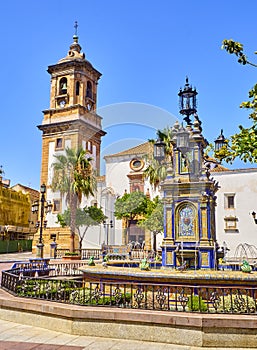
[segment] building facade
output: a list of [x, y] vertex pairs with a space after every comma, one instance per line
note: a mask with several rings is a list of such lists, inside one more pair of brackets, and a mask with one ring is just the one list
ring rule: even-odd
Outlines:
[[241, 245], [247, 244], [257, 247], [257, 225], [251, 214], [257, 211], [257, 168], [247, 168], [245, 169], [239, 169], [216, 171], [213, 168], [212, 175], [218, 182], [220, 187], [217, 193], [216, 224], [217, 236], [222, 245], [228, 247], [227, 256], [228, 258], [238, 257], [237, 248]]
[[38, 191], [22, 185], [18, 184], [10, 188], [10, 180], [5, 180], [0, 176], [0, 234], [1, 240], [25, 240], [32, 239], [35, 232], [36, 232], [35, 227], [37, 217], [32, 214], [31, 209], [31, 204], [34, 200], [38, 200], [39, 195]]
[[[144, 171], [146, 167], [146, 161], [145, 156], [150, 154], [153, 150], [153, 146], [150, 142], [146, 142], [139, 145], [112, 155], [107, 155], [104, 157], [106, 166], [106, 187], [112, 189], [115, 198], [122, 196], [125, 192], [129, 193], [139, 191], [153, 199], [158, 194], [150, 184], [148, 180], [144, 176]], [[126, 222], [121, 220], [115, 220], [115, 232], [116, 242], [119, 244], [127, 244], [130, 242], [134, 242], [139, 243], [139, 245], [145, 244], [147, 249], [151, 249], [151, 237], [149, 237], [150, 233], [137, 226], [137, 219], [130, 223], [128, 233], [126, 230]], [[114, 212], [114, 205], [112, 209]]]

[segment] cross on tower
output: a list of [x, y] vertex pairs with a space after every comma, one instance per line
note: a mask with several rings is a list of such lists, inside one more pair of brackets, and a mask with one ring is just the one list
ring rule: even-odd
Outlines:
[[77, 32], [78, 24], [76, 20], [74, 26], [75, 30], [75, 34], [77, 37]]

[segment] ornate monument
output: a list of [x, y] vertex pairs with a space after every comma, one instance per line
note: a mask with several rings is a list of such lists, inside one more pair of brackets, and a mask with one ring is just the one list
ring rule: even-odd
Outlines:
[[[216, 241], [215, 222], [215, 214], [216, 198], [215, 194], [218, 189], [218, 183], [211, 178], [209, 170], [212, 165], [204, 158], [204, 150], [208, 144], [202, 133], [201, 123], [196, 113], [196, 90], [191, 87], [186, 78], [186, 83], [184, 89], [180, 89], [179, 95], [180, 101], [180, 114], [185, 115], [184, 119], [187, 125], [183, 126], [176, 122], [172, 129], [173, 133], [173, 154], [171, 163], [167, 164], [168, 168], [168, 173], [167, 177], [161, 184], [161, 189], [163, 193], [164, 211], [164, 238], [162, 244], [162, 255], [163, 267], [184, 268], [209, 268], [214, 269], [217, 265], [217, 252], [218, 246]], [[193, 116], [193, 122], [189, 117]]]

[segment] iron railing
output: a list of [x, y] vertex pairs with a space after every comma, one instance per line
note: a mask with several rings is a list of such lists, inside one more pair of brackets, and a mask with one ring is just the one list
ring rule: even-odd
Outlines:
[[49, 273], [49, 277], [31, 277], [33, 273], [20, 268], [16, 268], [8, 271], [2, 271], [2, 288], [20, 297], [31, 298], [85, 306], [102, 306], [152, 310], [211, 313], [252, 314], [257, 314], [257, 288], [253, 287], [230, 287], [182, 285], [169, 285], [137, 283], [116, 283], [89, 281], [83, 281], [81, 277], [81, 273], [78, 269], [81, 264], [54, 264], [48, 265], [54, 268]]
[[[101, 249], [75, 249], [75, 253], [77, 253], [80, 255], [82, 260], [86, 260], [91, 258], [89, 257], [93, 257], [97, 260], [99, 260], [101, 257], [101, 253], [102, 255]], [[61, 248], [57, 248], [56, 251], [56, 258], [61, 258], [66, 255], [64, 254], [70, 252], [69, 249]]]
[[[87, 260], [91, 258], [89, 257], [94, 257], [96, 261], [100, 259], [104, 256], [102, 255], [117, 256], [117, 258], [120, 254], [120, 256], [124, 255], [126, 259], [127, 258], [130, 258], [136, 260], [141, 260], [145, 258], [150, 258], [154, 259], [155, 258], [155, 254], [152, 250], [134, 249], [132, 249], [129, 253], [127, 246], [123, 246], [126, 248], [122, 250], [111, 246], [106, 249], [104, 255], [102, 250], [100, 249], [75, 249], [75, 253], [78, 253], [81, 257], [82, 260]], [[66, 255], [64, 254], [70, 252], [69, 249], [61, 248], [57, 248], [56, 251], [56, 258], [61, 258]]]

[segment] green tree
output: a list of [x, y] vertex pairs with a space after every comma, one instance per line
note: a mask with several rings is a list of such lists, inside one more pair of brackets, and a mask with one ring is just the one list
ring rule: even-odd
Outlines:
[[[244, 108], [250, 111], [249, 118], [253, 124], [250, 127], [246, 128], [239, 124], [239, 132], [233, 135], [225, 141], [225, 144], [219, 151], [215, 152], [215, 157], [220, 160], [224, 160], [227, 162], [232, 163], [236, 157], [246, 162], [257, 162], [257, 84], [249, 91], [249, 101], [243, 102], [241, 103], [240, 108]], [[238, 58], [238, 63], [245, 65], [247, 64], [252, 66], [257, 67], [257, 65], [249, 61], [247, 57], [244, 53], [243, 46], [241, 43], [230, 40], [225, 39], [222, 44], [222, 48], [226, 50], [230, 54], [234, 54]]]
[[[157, 130], [157, 139], [165, 143], [165, 161], [160, 161], [154, 158], [153, 152], [150, 154], [145, 156], [146, 161], [148, 165], [144, 171], [144, 177], [149, 179], [150, 184], [155, 188], [158, 186], [159, 182], [165, 179], [167, 175], [167, 164], [171, 165], [172, 161], [172, 153], [173, 149], [172, 144], [173, 133], [171, 128], [167, 127], [163, 130]], [[148, 141], [154, 144], [156, 140], [150, 140]]]
[[147, 213], [143, 219], [139, 220], [138, 224], [139, 226], [152, 232], [153, 234], [153, 248], [155, 252], [157, 250], [156, 243], [156, 238], [157, 234], [162, 233], [164, 230], [164, 221], [163, 208], [163, 204], [160, 200], [158, 196], [153, 199], [153, 200], [150, 206], [149, 204], [147, 208]]
[[126, 231], [128, 234], [132, 221], [137, 220], [142, 216], [146, 214], [151, 201], [144, 193], [140, 192], [133, 192], [129, 194], [127, 193], [126, 193], [121, 197], [116, 200], [115, 205], [115, 210], [114, 214], [117, 219], [121, 219], [125, 220], [126, 224]]
[[[82, 243], [85, 237], [87, 231], [89, 227], [93, 226], [97, 226], [104, 222], [106, 218], [101, 208], [98, 208], [94, 206], [88, 206], [90, 207], [86, 207], [82, 209], [77, 207], [76, 212], [75, 225], [79, 238], [79, 249], [82, 249]], [[69, 226], [71, 221], [70, 209], [66, 209], [63, 214], [58, 214], [57, 217], [58, 221], [62, 227]]]
[[65, 196], [66, 202], [70, 210], [70, 251], [74, 253], [75, 247], [75, 241], [74, 241], [76, 225], [76, 210], [79, 206], [83, 194], [87, 197], [90, 195], [94, 195], [94, 191], [96, 190], [96, 179], [91, 164], [92, 158], [87, 156], [87, 151], [81, 148], [77, 149], [65, 148], [65, 154], [57, 155], [55, 157], [57, 162], [53, 163], [54, 174], [51, 186], [53, 191], [60, 191], [61, 196]]

